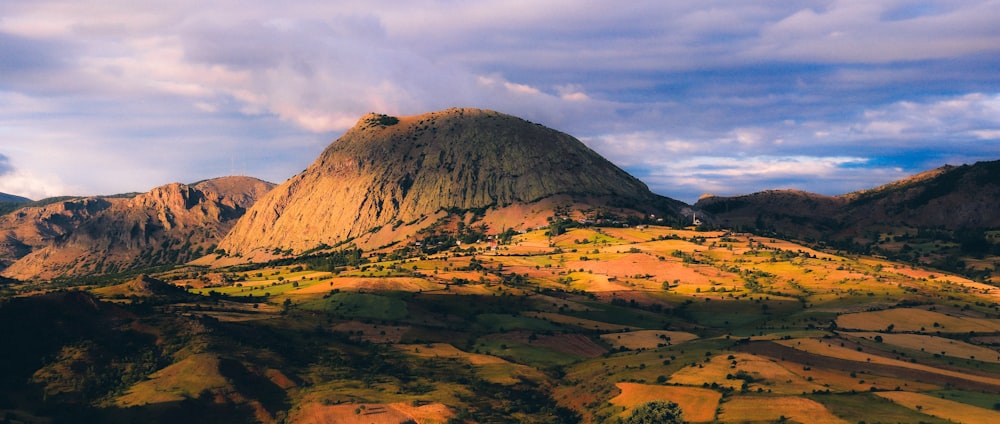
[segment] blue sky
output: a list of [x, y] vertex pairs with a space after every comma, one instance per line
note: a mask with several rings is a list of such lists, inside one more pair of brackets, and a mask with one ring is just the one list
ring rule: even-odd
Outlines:
[[693, 203], [701, 193], [729, 195], [788, 188], [834, 195], [875, 186], [942, 165], [1000, 160], [1000, 1], [634, 1], [625, 3], [602, 1], [213, 1], [173, 0], [168, 2], [11, 0], [0, 3], [0, 191], [34, 198], [144, 191], [172, 181], [187, 182], [236, 173], [281, 182], [307, 167], [327, 145], [369, 111], [406, 116], [458, 106], [494, 109], [568, 132], [647, 183], [657, 193]]

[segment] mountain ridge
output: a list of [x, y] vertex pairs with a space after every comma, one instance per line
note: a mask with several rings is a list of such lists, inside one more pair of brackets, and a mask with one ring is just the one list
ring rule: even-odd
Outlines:
[[[328, 146], [306, 170], [283, 183], [254, 206], [218, 246], [232, 254], [244, 255], [276, 249], [299, 251], [351, 241], [384, 227], [426, 220], [428, 224], [436, 220], [428, 218], [447, 210], [502, 209], [560, 196], [598, 205], [618, 204], [624, 207], [647, 208], [661, 214], [674, 213], [685, 204], [650, 192], [646, 185], [611, 163], [568, 134], [494, 111], [464, 108], [455, 108], [403, 118], [371, 113], [362, 117], [354, 127]], [[426, 226], [416, 225], [408, 229], [411, 233]]]
[[806, 223], [821, 219], [834, 219], [844, 228], [872, 225], [901, 224], [911, 226], [941, 227], [949, 229], [1000, 227], [1000, 213], [991, 210], [990, 205], [1000, 194], [1000, 160], [957, 166], [947, 165], [873, 188], [835, 196], [828, 196], [797, 190], [768, 190], [744, 195], [727, 197], [715, 196], [703, 197], [694, 206], [709, 213], [723, 225], [745, 225], [759, 216], [766, 221], [766, 215]]
[[11, 194], [5, 193], [0, 192], [0, 203], [27, 203], [33, 200], [25, 197], [24, 197]]
[[0, 264], [4, 268], [0, 274], [17, 279], [53, 278], [60, 276], [111, 272], [170, 263], [184, 262], [207, 252], [256, 198], [271, 188], [273, 184], [250, 177], [221, 177], [192, 186], [176, 183], [163, 185], [133, 197], [91, 197], [70, 199], [35, 207], [25, 207], [0, 217], [0, 234], [4, 234], [4, 243], [0, 245]]
[[990, 257], [1000, 255], [1000, 244], [995, 235], [1000, 226], [1000, 210], [996, 207], [1000, 192], [1000, 160], [957, 166], [947, 165], [874, 188], [835, 196], [827, 196], [787, 190], [774, 190], [733, 197], [705, 197], [694, 206], [705, 212], [706, 219], [718, 226], [794, 239], [858, 253], [878, 255], [915, 264], [925, 265], [979, 279], [988, 279], [995, 266]]

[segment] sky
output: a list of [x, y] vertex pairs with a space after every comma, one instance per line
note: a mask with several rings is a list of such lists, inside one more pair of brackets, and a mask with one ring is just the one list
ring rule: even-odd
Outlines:
[[736, 195], [771, 189], [795, 189], [834, 195], [870, 188], [941, 166], [1000, 160], [1000, 0], [901, 1], [849, 0], [733, 1], [613, 1], [565, 0], [260, 1], [6, 0], [0, 3], [0, 192], [37, 199], [59, 195], [96, 195], [146, 191], [169, 182], [190, 182], [227, 175], [246, 175], [280, 183], [306, 168], [324, 149], [368, 111], [404, 116], [457, 107], [477, 107], [511, 114], [571, 134], [647, 184], [656, 193], [693, 204], [701, 194]]

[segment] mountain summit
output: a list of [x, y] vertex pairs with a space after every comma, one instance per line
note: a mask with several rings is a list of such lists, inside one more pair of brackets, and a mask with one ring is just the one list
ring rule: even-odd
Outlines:
[[233, 253], [246, 254], [276, 249], [299, 252], [324, 245], [333, 245], [355, 239], [383, 228], [421, 220], [444, 211], [499, 210], [558, 197], [591, 206], [615, 206], [641, 212], [674, 211], [683, 204], [651, 193], [644, 183], [626, 173], [569, 135], [516, 117], [488, 110], [456, 108], [417, 116], [398, 117], [371, 113], [361, 118], [355, 126], [330, 145], [311, 166], [264, 197], [241, 219], [219, 247]]

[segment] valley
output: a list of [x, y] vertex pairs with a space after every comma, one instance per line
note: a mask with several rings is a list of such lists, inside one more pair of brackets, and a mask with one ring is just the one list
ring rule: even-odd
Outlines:
[[[117, 369], [140, 369], [135, 354], [110, 352], [98, 336], [82, 333], [46, 350], [40, 368], [27, 378], [37, 395], [18, 407], [71, 404], [99, 418], [128, 421], [152, 413], [164, 419], [191, 414], [220, 414], [238, 421], [295, 422], [615, 422], [649, 399], [667, 399], [679, 404], [688, 422], [796, 421], [801, 422], [968, 422], [1000, 416], [995, 399], [1000, 390], [1000, 288], [879, 258], [818, 251], [789, 241], [746, 234], [642, 225], [634, 227], [577, 227], [555, 236], [546, 228], [519, 234], [502, 243], [492, 237], [439, 252], [396, 257], [393, 250], [319, 252], [310, 260], [216, 268], [188, 265], [128, 282], [62, 288], [42, 296], [92, 303], [115, 317], [116, 331], [138, 340], [133, 348], [150, 352], [145, 375], [84, 390], [78, 381]], [[44, 290], [29, 284], [7, 286], [9, 292]], [[14, 297], [0, 311], [6, 313], [30, 298]], [[4, 387], [9, 405], [13, 388], [28, 389], [10, 381]], [[86, 315], [81, 321], [108, 318]]]

